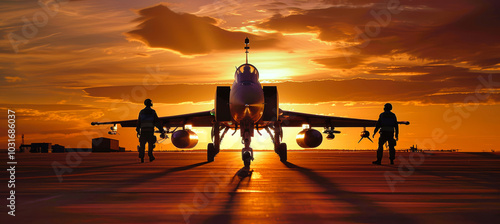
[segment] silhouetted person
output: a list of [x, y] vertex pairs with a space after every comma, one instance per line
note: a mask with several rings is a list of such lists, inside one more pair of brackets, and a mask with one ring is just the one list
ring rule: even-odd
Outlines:
[[144, 102], [145, 108], [140, 111], [138, 118], [137, 126], [136, 130], [139, 137], [139, 157], [142, 163], [144, 162], [145, 148], [146, 143], [148, 143], [148, 156], [151, 163], [155, 158], [153, 155], [153, 150], [155, 146], [156, 140], [157, 140], [154, 134], [154, 129], [155, 125], [161, 132], [163, 136], [164, 132], [158, 117], [155, 111], [151, 108], [153, 105], [151, 99], [146, 99]]
[[391, 112], [393, 106], [389, 103], [384, 104], [384, 112], [380, 114], [378, 121], [377, 121], [373, 136], [374, 139], [376, 133], [380, 128], [380, 136], [378, 144], [379, 144], [377, 152], [377, 160], [372, 162], [374, 164], [380, 165], [383, 155], [383, 147], [386, 141], [389, 145], [389, 153], [390, 163], [394, 165], [395, 154], [395, 150], [396, 142], [398, 138], [399, 131], [397, 119], [395, 114]]

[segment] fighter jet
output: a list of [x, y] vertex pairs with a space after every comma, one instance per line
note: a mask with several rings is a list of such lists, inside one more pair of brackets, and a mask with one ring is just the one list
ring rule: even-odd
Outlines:
[[[362, 139], [371, 136], [365, 127], [375, 127], [377, 120], [370, 120], [318, 115], [288, 111], [279, 108], [278, 90], [276, 86], [262, 86], [259, 80], [259, 73], [256, 67], [248, 62], [249, 39], [245, 38], [246, 63], [236, 69], [234, 82], [231, 87], [227, 86], [217, 86], [215, 97], [215, 104], [213, 109], [201, 112], [171, 116], [160, 117], [161, 125], [167, 133], [171, 135], [171, 142], [178, 148], [193, 148], [198, 142], [198, 136], [190, 129], [194, 126], [199, 127], [212, 127], [212, 143], [207, 144], [207, 161], [212, 162], [220, 150], [221, 142], [228, 131], [233, 130], [233, 135], [240, 129], [243, 147], [241, 156], [245, 167], [249, 167], [253, 157], [253, 151], [250, 145], [255, 130], [259, 135], [264, 129], [270, 136], [274, 145], [274, 149], [282, 162], [287, 161], [287, 144], [283, 142], [283, 127], [303, 127], [296, 137], [298, 145], [304, 148], [315, 148], [323, 142], [323, 133], [311, 127], [323, 127], [327, 140], [332, 140], [339, 131], [334, 129], [340, 127], [363, 127], [364, 131], [361, 134]], [[101, 122], [92, 122], [91, 125], [101, 125], [112, 124], [110, 134], [117, 134], [117, 123], [124, 127], [136, 127], [138, 120], [127, 120], [123, 121]], [[398, 124], [410, 124], [406, 121], [402, 121]]]

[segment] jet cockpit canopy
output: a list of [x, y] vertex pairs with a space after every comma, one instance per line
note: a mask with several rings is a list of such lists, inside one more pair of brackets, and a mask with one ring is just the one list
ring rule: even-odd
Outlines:
[[244, 64], [240, 66], [239, 66], [236, 71], [235, 74], [235, 80], [238, 82], [243, 82], [247, 81], [254, 82], [258, 82], [259, 77], [259, 73], [255, 66], [254, 66], [250, 64]]

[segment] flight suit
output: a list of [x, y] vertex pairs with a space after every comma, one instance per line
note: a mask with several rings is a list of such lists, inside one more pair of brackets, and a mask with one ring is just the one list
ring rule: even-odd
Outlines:
[[395, 158], [395, 151], [396, 141], [394, 137], [398, 138], [399, 131], [398, 126], [397, 119], [395, 114], [389, 111], [384, 111], [386, 112], [381, 113], [377, 122], [376, 127], [374, 133], [376, 133], [380, 128], [380, 135], [378, 144], [377, 157], [377, 161], [381, 161], [383, 156], [383, 146], [387, 141], [389, 145], [389, 157], [392, 162]]
[[153, 151], [155, 147], [156, 140], [156, 136], [154, 134], [154, 129], [155, 125], [160, 131], [163, 131], [157, 115], [155, 111], [151, 107], [147, 107], [140, 111], [136, 130], [139, 136], [139, 158], [143, 159], [145, 154], [145, 146], [148, 142], [148, 154], [150, 161], [154, 160]]

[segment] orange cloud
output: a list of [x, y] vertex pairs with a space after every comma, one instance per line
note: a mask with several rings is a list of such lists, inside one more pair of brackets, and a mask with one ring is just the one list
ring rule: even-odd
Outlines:
[[[400, 67], [387, 70], [372, 70], [373, 74], [394, 72], [423, 73], [424, 75], [402, 77], [398, 80], [358, 78], [347, 80], [327, 80], [303, 82], [288, 82], [272, 84], [277, 86], [280, 93], [280, 102], [287, 103], [312, 103], [336, 101], [368, 101], [375, 102], [398, 101], [412, 101], [422, 103], [435, 103], [439, 104], [456, 103], [464, 103], [465, 98], [481, 93], [487, 92], [488, 99], [481, 99], [479, 103], [494, 102], [500, 102], [500, 94], [493, 89], [499, 87], [496, 80], [500, 80], [500, 74], [487, 75], [452, 66], [416, 66], [412, 67]], [[160, 85], [151, 90], [145, 91], [143, 95], [153, 99], [157, 102], [172, 104], [187, 102], [201, 102], [213, 100], [217, 84], [174, 84], [172, 85]], [[123, 95], [134, 91], [138, 86], [110, 86], [106, 87], [87, 88], [83, 90], [92, 97], [105, 97], [113, 99], [126, 100], [140, 104], [145, 97], [128, 99], [123, 99]], [[175, 92], [176, 96], [172, 98], [170, 92]], [[478, 91], [477, 86], [482, 86]]]
[[281, 35], [277, 34], [272, 34], [258, 35], [242, 32], [237, 32], [225, 30], [217, 26], [217, 20], [210, 17], [201, 17], [187, 13], [178, 13], [174, 12], [164, 5], [159, 5], [143, 9], [138, 12], [141, 17], [134, 21], [141, 22], [135, 30], [125, 33], [132, 39], [141, 41], [151, 47], [155, 47], [169, 49], [187, 55], [206, 54], [215, 50], [233, 50], [237, 46], [242, 46], [244, 38], [249, 37], [257, 48], [275, 48], [280, 41]]
[[328, 68], [339, 69], [349, 69], [354, 68], [360, 65], [367, 60], [360, 57], [349, 57], [349, 61], [348, 59], [347, 61], [345, 57], [334, 57], [332, 58], [323, 58], [311, 60], [314, 62], [318, 64], [324, 65]]
[[22, 81], [26, 79], [20, 77], [14, 76], [15, 77], [10, 76], [6, 76], [4, 77], [6, 81], [6, 82], [11, 83], [17, 82], [21, 82]]
[[360, 2], [356, 1], [323, 9], [303, 10], [299, 13], [285, 16], [278, 14], [257, 26], [267, 29], [288, 33], [299, 33], [304, 32], [317, 33], [319, 39], [330, 42], [343, 41], [354, 45], [354, 47], [343, 48], [343, 52], [361, 57], [378, 56], [400, 54], [407, 54], [415, 58], [435, 60], [448, 63], [463, 62], [476, 66], [484, 67], [493, 66], [500, 63], [499, 39], [500, 35], [500, 2], [493, 0], [484, 0], [474, 2], [461, 0], [453, 1], [452, 5], [443, 1], [400, 1], [401, 13], [383, 13], [387, 8], [387, 2], [364, 1]]

